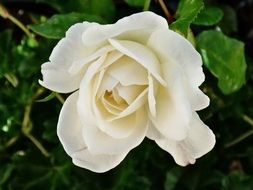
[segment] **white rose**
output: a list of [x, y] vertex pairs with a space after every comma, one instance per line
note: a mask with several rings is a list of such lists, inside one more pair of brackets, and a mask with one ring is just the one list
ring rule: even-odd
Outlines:
[[196, 159], [210, 151], [215, 143], [215, 137], [211, 130], [201, 121], [196, 112], [209, 105], [209, 98], [198, 88], [204, 80], [201, 57], [191, 44], [180, 35], [168, 29], [168, 25], [165, 19], [151, 12], [142, 12], [121, 19], [114, 24], [107, 25], [85, 22], [73, 25], [66, 33], [66, 37], [60, 40], [53, 50], [48, 62], [42, 64], [43, 81], [39, 81], [41, 85], [51, 90], [62, 93], [72, 93], [65, 102], [60, 113], [57, 129], [58, 136], [65, 150], [76, 165], [97, 172], [105, 172], [117, 166], [131, 150], [140, 144], [146, 136], [154, 141], [163, 149], [172, 155], [176, 163], [182, 166], [194, 163]]

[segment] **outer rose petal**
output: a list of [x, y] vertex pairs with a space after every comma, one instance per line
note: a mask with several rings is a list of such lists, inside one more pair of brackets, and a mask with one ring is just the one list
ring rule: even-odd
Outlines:
[[148, 45], [158, 56], [161, 62], [165, 78], [167, 77], [166, 81], [171, 83], [172, 87], [174, 81], [173, 76], [177, 76], [181, 77], [181, 84], [184, 87], [186, 95], [187, 95], [193, 110], [199, 110], [204, 108], [209, 105], [209, 100], [207, 96], [197, 88], [204, 80], [204, 74], [201, 66], [202, 64], [201, 56], [199, 54], [189, 42], [180, 35], [172, 31], [168, 30], [156, 30], [151, 36], [149, 40]]
[[173, 157], [177, 164], [182, 165], [180, 166], [185, 166], [189, 164], [194, 164], [196, 159], [202, 156], [208, 152], [212, 149], [215, 143], [215, 137], [213, 133], [200, 119], [198, 115], [194, 111], [192, 119], [189, 125], [190, 125], [190, 129], [188, 135], [185, 140], [179, 141], [175, 141], [171, 139], [165, 137], [154, 128], [151, 125], [148, 134], [149, 138], [156, 141], [157, 144], [163, 149], [170, 153]]
[[[181, 84], [176, 81], [175, 80], [175, 85], [173, 87], [175, 88], [168, 89], [164, 87], [160, 87], [158, 90], [156, 97], [156, 118], [151, 115], [149, 117], [154, 125], [160, 133], [161, 133], [168, 138], [176, 140], [182, 140], [187, 136], [189, 127], [188, 127], [191, 116], [191, 110], [186, 108], [188, 103], [189, 102], [185, 101], [184, 94], [180, 85]], [[172, 92], [170, 95], [170, 90], [172, 90]]]
[[[89, 28], [83, 35], [83, 42], [87, 45], [93, 45], [101, 43], [104, 43], [107, 39], [112, 38], [113, 38], [122, 34], [127, 33], [126, 37], [129, 41], [132, 37], [136, 35], [138, 38], [135, 39], [142, 38], [146, 37], [144, 36], [149, 36], [154, 30], [161, 29], [166, 29], [168, 28], [168, 24], [166, 20], [162, 17], [155, 14], [151, 12], [141, 12], [143, 13], [138, 13], [121, 19], [114, 24], [104, 25], [99, 25]], [[141, 36], [140, 34], [140, 30], [142, 30]]]
[[[144, 108], [143, 108], [136, 112], [136, 116], [135, 117], [136, 121], [131, 125], [133, 125], [133, 129], [131, 134], [124, 138], [117, 139], [112, 137], [100, 130], [98, 126], [86, 125], [83, 129], [83, 135], [86, 140], [86, 141], [89, 151], [95, 154], [118, 154], [126, 152], [128, 152], [132, 149], [139, 145], [143, 140], [145, 137], [147, 129], [147, 118], [146, 113]], [[122, 126], [117, 126], [120, 127]]]
[[85, 22], [83, 23], [79, 23], [72, 26], [69, 29], [66, 33], [66, 37], [59, 41], [53, 50], [49, 58], [50, 62], [45, 62], [42, 66], [43, 81], [38, 81], [41, 85], [51, 90], [62, 93], [68, 93], [78, 89], [83, 73], [78, 73], [74, 75], [70, 74], [68, 70], [72, 65], [74, 61], [78, 61], [86, 56], [91, 52], [86, 49], [83, 46], [81, 38], [83, 32], [88, 28], [97, 24]]
[[73, 158], [72, 160], [74, 164], [80, 167], [88, 169], [94, 172], [101, 173], [105, 172], [112, 169], [118, 165], [125, 157], [127, 154], [128, 153], [116, 155], [111, 155], [103, 154], [95, 155], [91, 154], [86, 148], [86, 150], [80, 151], [73, 154]]
[[189, 41], [179, 34], [170, 30], [156, 30], [151, 36], [148, 42], [147, 46], [151, 48], [156, 54], [159, 58], [162, 64], [168, 64], [181, 66], [182, 70], [186, 75], [193, 86], [199, 86], [204, 80], [204, 74], [202, 68], [202, 60], [200, 55], [195, 49]]
[[85, 127], [81, 124], [76, 105], [79, 93], [75, 92], [68, 97], [62, 108], [59, 119], [57, 129], [57, 133], [60, 140], [65, 150], [72, 158], [74, 164], [81, 167], [86, 168], [92, 171], [97, 172], [105, 172], [113, 168], [119, 164], [124, 158], [127, 154], [127, 152], [124, 153], [111, 155], [105, 154], [94, 155], [88, 150], [82, 135], [82, 128]]

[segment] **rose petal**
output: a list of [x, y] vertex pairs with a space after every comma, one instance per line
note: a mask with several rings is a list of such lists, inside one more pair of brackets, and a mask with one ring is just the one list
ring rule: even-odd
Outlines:
[[57, 134], [64, 148], [68, 155], [72, 156], [73, 153], [83, 149], [87, 147], [86, 146], [82, 136], [82, 127], [83, 127], [80, 121], [77, 111], [77, 101], [79, 93], [78, 94], [78, 91], [70, 95], [66, 100], [61, 110], [57, 126]]
[[144, 90], [148, 86], [144, 85], [131, 85], [125, 86], [118, 84], [115, 88], [117, 89], [119, 96], [123, 98], [129, 105], [132, 104], [132, 103]]
[[155, 89], [154, 91], [154, 81], [151, 75], [149, 73], [148, 78], [149, 82], [148, 91], [148, 102], [149, 110], [152, 116], [155, 117], [156, 117], [156, 101], [154, 95], [155, 91], [154, 93]]
[[185, 86], [185, 90], [187, 94], [189, 100], [191, 104], [192, 110], [199, 111], [197, 110], [201, 110], [205, 108], [209, 105], [210, 101], [209, 97], [206, 95], [197, 87], [194, 88], [188, 84], [186, 85]]
[[115, 155], [109, 155], [105, 154], [97, 155], [91, 154], [87, 148], [82, 135], [82, 128], [85, 127], [81, 124], [77, 110], [77, 100], [79, 93], [75, 92], [69, 96], [65, 102], [61, 111], [58, 123], [57, 129], [57, 133], [60, 140], [67, 154], [71, 156], [74, 164], [81, 167], [88, 169], [94, 172], [105, 172], [113, 168], [119, 164], [128, 153], [124, 153]]
[[96, 81], [98, 81], [99, 75], [95, 74], [100, 66], [102, 62], [105, 58], [101, 58], [95, 63], [91, 64], [90, 68], [87, 71], [80, 85], [83, 88], [80, 88], [80, 93], [77, 106], [78, 106], [78, 112], [80, 116], [84, 123], [95, 126], [100, 127], [100, 130], [103, 130], [114, 137], [119, 138], [123, 138], [131, 134], [135, 126], [131, 124], [136, 122], [134, 117], [127, 117], [110, 122], [104, 119], [113, 116], [105, 108], [103, 104], [98, 101], [95, 95], [97, 87]]
[[105, 73], [101, 79], [97, 82], [98, 88], [99, 89], [94, 92], [97, 97], [98, 98], [102, 96], [106, 90], [111, 91], [112, 91], [115, 86], [119, 83], [118, 80], [117, 80], [108, 74], [104, 71]]
[[136, 99], [124, 110], [119, 114], [116, 116], [111, 117], [107, 118], [107, 121], [110, 122], [114, 121], [118, 119], [123, 118], [131, 114], [137, 110], [141, 107], [147, 102], [147, 98], [148, 88], [146, 88], [146, 89], [142, 91]]
[[[120, 154], [129, 151], [137, 146], [142, 142], [145, 137], [147, 129], [147, 121], [148, 121], [145, 110], [144, 108], [137, 111], [132, 115], [128, 116], [120, 121], [118, 121], [117, 125], [113, 126], [114, 128], [118, 127], [122, 127], [126, 125], [124, 119], [125, 121], [127, 117], [131, 117], [134, 119], [132, 121], [128, 123], [128, 127], [132, 128], [132, 129], [131, 133], [126, 136], [124, 137], [126, 138], [114, 138], [100, 130], [101, 129], [97, 126], [87, 125], [87, 126], [83, 128], [83, 137], [85, 138], [89, 151], [93, 153], [94, 154]], [[117, 120], [116, 122], [113, 124], [116, 124]]]
[[[138, 13], [121, 19], [114, 24], [108, 25], [101, 25], [95, 26], [86, 31], [83, 35], [83, 42], [88, 45], [92, 45], [105, 42], [108, 39], [125, 33], [128, 32], [128, 33], [127, 37], [131, 36], [132, 37], [132, 39], [135, 34], [139, 37], [134, 39], [142, 39], [146, 36], [145, 41], [148, 37], [154, 30], [162, 28], [166, 29], [168, 28], [168, 24], [166, 20], [162, 17], [155, 14], [151, 12], [141, 12], [143, 13]], [[141, 36], [140, 34], [140, 30], [142, 31]], [[131, 35], [129, 35], [130, 32]]]
[[113, 103], [109, 101], [103, 96], [101, 98], [101, 101], [106, 109], [106, 110], [115, 115], [119, 115], [127, 106], [128, 105], [124, 104], [115, 105], [114, 101]]
[[185, 74], [190, 82], [193, 86], [199, 86], [204, 80], [204, 74], [202, 68], [202, 62], [200, 54], [195, 50], [191, 43], [179, 34], [170, 30], [156, 30], [151, 36], [147, 44], [147, 46], [151, 48], [156, 54], [159, 58], [162, 64], [166, 64], [175, 65], [181, 66], [182, 70]]
[[95, 25], [94, 23], [90, 23], [86, 22], [87, 23], [80, 23], [76, 24], [69, 28], [69, 29], [66, 33], [66, 37], [59, 41], [59, 42], [55, 47], [52, 52], [49, 59], [50, 61], [43, 64], [42, 67], [43, 81], [38, 81], [41, 85], [51, 90], [62, 93], [68, 93], [78, 89], [80, 81], [82, 78], [82, 72], [75, 75], [71, 75], [68, 71], [74, 61], [79, 60], [87, 55], [88, 51], [84, 49], [82, 45], [81, 40], [82, 33], [88, 28]]
[[215, 143], [215, 137], [213, 133], [200, 119], [198, 115], [194, 112], [193, 115], [192, 119], [190, 123], [190, 129], [187, 138], [181, 141], [176, 141], [169, 139], [165, 137], [163, 138], [159, 138], [156, 142], [160, 147], [170, 153], [173, 157], [177, 164], [184, 166], [195, 163], [195, 160], [208, 152], [214, 147]]
[[68, 93], [74, 91], [79, 88], [79, 85], [81, 80], [83, 76], [82, 73], [80, 73], [76, 75], [72, 75], [68, 72], [68, 68], [65, 68], [65, 67], [58, 64], [55, 64], [51, 62], [45, 62], [41, 67], [41, 72], [43, 76], [43, 80], [39, 80], [39, 84], [50, 90], [55, 91], [61, 93]]
[[165, 136], [171, 139], [177, 140], [181, 140], [185, 138], [187, 136], [188, 132], [188, 127], [189, 121], [191, 117], [191, 110], [186, 109], [187, 105], [186, 103], [184, 106], [185, 101], [184, 100], [184, 95], [182, 91], [182, 86], [175, 81], [175, 84], [173, 89], [168, 89], [164, 87], [160, 86], [156, 96], [156, 117], [150, 116], [150, 118], [152, 122], [157, 129], [159, 131]]
[[80, 167], [88, 169], [94, 172], [101, 173], [105, 172], [112, 169], [118, 165], [125, 157], [128, 154], [126, 153], [125, 153], [114, 155], [101, 154], [95, 155], [90, 153], [88, 149], [87, 149], [80, 151], [73, 154], [73, 158], [72, 160], [74, 164]]
[[106, 72], [114, 78], [118, 80], [121, 84], [126, 86], [135, 84], [136, 85], [143, 85], [148, 84], [147, 75], [148, 75], [146, 69], [144, 68], [140, 65], [134, 60], [126, 56], [123, 56], [123, 57], [119, 59], [110, 66], [106, 71]]
[[116, 48], [117, 50], [130, 57], [136, 61], [149, 71], [162, 85], [166, 86], [166, 82], [164, 81], [162, 77], [160, 64], [158, 60], [151, 50], [150, 50], [142, 44], [131, 41], [125, 40], [121, 40], [109, 39], [110, 44]]
[[111, 45], [106, 45], [108, 46], [105, 46], [99, 49], [93, 53], [89, 56], [85, 57], [87, 58], [83, 58], [80, 60], [74, 61], [70, 68], [69, 69], [69, 73], [72, 74], [76, 74], [87, 64], [95, 60], [105, 54], [108, 53], [114, 49]]

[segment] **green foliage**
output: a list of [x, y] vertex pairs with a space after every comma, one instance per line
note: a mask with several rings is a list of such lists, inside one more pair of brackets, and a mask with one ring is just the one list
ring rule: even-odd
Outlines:
[[221, 20], [223, 16], [223, 10], [217, 7], [205, 7], [198, 15], [196, 19], [194, 20], [193, 24], [200, 25], [202, 25], [207, 26], [216, 24]]
[[204, 5], [203, 2], [203, 0], [181, 0], [178, 7], [176, 14], [176, 21], [171, 24], [170, 27], [172, 29], [183, 34], [185, 36], [187, 36], [188, 30], [190, 26], [190, 25], [195, 19], [200, 12]]
[[219, 26], [221, 29], [225, 34], [229, 34], [234, 33], [238, 31], [238, 22], [236, 12], [232, 7], [228, 6], [223, 6], [220, 8], [222, 8], [224, 15], [220, 23], [219, 22]]
[[131, 6], [136, 7], [143, 7], [145, 3], [147, 0], [124, 0], [125, 2]]
[[208, 30], [210, 31], [205, 31], [200, 34], [197, 39], [197, 43], [203, 58], [204, 64], [212, 73], [215, 76], [219, 79], [218, 85], [224, 94], [228, 94], [236, 91], [241, 88], [244, 83], [245, 85], [245, 78], [246, 66], [244, 54], [244, 44], [238, 40], [230, 38], [226, 36], [221, 32], [212, 30]]
[[80, 13], [71, 13], [67, 14], [55, 15], [54, 16], [47, 20], [47, 21], [40, 24], [36, 24], [29, 27], [36, 33], [47, 38], [54, 39], [59, 39], [64, 37], [67, 30], [71, 25], [85, 21], [104, 23], [103, 19], [98, 17], [98, 16], [82, 14]]
[[0, 58], [1, 56], [0, 62], [1, 68], [0, 73], [0, 77], [3, 77], [5, 73], [6, 74], [10, 72], [14, 69], [10, 63], [9, 65], [10, 55], [10, 51], [9, 51], [12, 47], [12, 32], [11, 30], [7, 30], [1, 33], [0, 34]]
[[62, 13], [66, 13], [75, 12], [84, 13], [88, 15], [96, 15], [99, 17], [103, 18], [109, 22], [113, 22], [115, 15], [115, 6], [112, 0], [65, 0], [63, 4], [63, 0], [49, 0], [51, 1], [45, 0], [37, 0], [37, 2], [45, 3], [48, 4], [57, 10]]
[[[252, 104], [253, 94], [253, 66], [251, 30], [252, 26], [244, 24], [251, 20], [252, 10], [245, 0], [237, 1], [219, 1], [211, 0], [205, 1], [210, 7], [203, 8], [203, 2], [199, 0], [178, 0], [163, 1], [171, 14], [176, 13], [174, 22], [170, 27], [185, 36], [192, 44], [196, 45], [203, 58], [206, 79], [201, 88], [211, 99], [209, 107], [199, 113], [204, 122], [212, 128], [217, 138], [217, 144], [212, 151], [197, 161], [195, 165], [184, 167], [177, 166], [171, 156], [166, 152], [162, 150], [152, 141], [147, 139], [139, 146], [130, 152], [121, 164], [114, 169], [104, 174], [97, 174], [73, 165], [70, 158], [64, 151], [56, 133], [57, 119], [62, 105], [62, 100], [68, 96], [51, 92], [39, 86], [38, 81], [41, 77], [40, 68], [42, 63], [46, 62], [58, 39], [62, 38], [69, 27], [76, 22], [93, 21], [104, 23], [111, 23], [125, 15], [129, 15], [143, 7], [154, 11], [161, 16], [165, 15], [158, 1], [151, 1], [150, 6], [148, 0], [27, 0], [20, 1], [1, 1], [0, 6], [3, 4], [9, 12], [27, 28], [31, 34], [27, 36], [11, 19], [2, 19], [4, 12], [0, 12], [0, 155], [0, 190], [39, 189], [61, 190], [59, 189], [81, 190], [205, 190], [252, 190], [253, 184], [253, 129], [253, 108]], [[24, 118], [28, 118], [27, 124]], [[242, 8], [245, 3], [246, 9]], [[244, 57], [244, 47], [246, 54]], [[247, 68], [245, 61], [246, 56]]]

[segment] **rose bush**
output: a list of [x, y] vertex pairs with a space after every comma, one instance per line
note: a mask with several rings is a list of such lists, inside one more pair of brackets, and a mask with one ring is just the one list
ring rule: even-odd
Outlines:
[[73, 163], [81, 167], [97, 172], [104, 172], [111, 169], [120, 163], [128, 153], [132, 149], [141, 143], [146, 136], [154, 141], [163, 149], [172, 155], [176, 163], [183, 166], [194, 163], [196, 158], [200, 157], [212, 149], [215, 143], [214, 133], [200, 120], [196, 111], [203, 109], [209, 105], [209, 98], [198, 88], [204, 80], [201, 57], [191, 44], [180, 35], [168, 29], [168, 25], [165, 19], [151, 12], [143, 12], [123, 18], [114, 24], [106, 25], [87, 22], [75, 24], [66, 32], [66, 37], [61, 40], [53, 50], [48, 62], [42, 64], [43, 81], [39, 81], [41, 85], [51, 90], [62, 93], [72, 93], [65, 102], [60, 113], [57, 129], [58, 136], [66, 152], [73, 159]]

